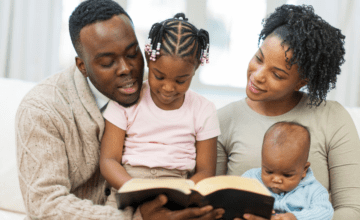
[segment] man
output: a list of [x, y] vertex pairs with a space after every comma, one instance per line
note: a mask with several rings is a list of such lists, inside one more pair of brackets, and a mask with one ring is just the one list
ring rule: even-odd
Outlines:
[[130, 106], [138, 101], [142, 84], [144, 61], [134, 31], [133, 25], [129, 16], [118, 4], [111, 0], [89, 0], [81, 3], [71, 15], [69, 23], [71, 39], [78, 55], [75, 65], [58, 74], [53, 75], [39, 84], [28, 93], [19, 106], [16, 119], [17, 157], [19, 169], [19, 176], [21, 189], [27, 211], [27, 219], [142, 219], [212, 219], [223, 214], [224, 210], [212, 210], [213, 207], [191, 208], [180, 211], [171, 211], [162, 207], [166, 202], [167, 198], [162, 195], [153, 201], [143, 204], [134, 212], [129, 206], [125, 211], [120, 211], [111, 207], [103, 206], [106, 200], [104, 180], [99, 171], [99, 161], [100, 143], [104, 129], [104, 120], [101, 114], [110, 98], [125, 106]]

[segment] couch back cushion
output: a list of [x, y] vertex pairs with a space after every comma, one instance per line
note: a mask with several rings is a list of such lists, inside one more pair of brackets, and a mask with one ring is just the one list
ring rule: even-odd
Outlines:
[[0, 146], [0, 209], [3, 209], [25, 213], [25, 210], [19, 186], [19, 182], [17, 173], [16, 158], [15, 133], [15, 117], [18, 106], [25, 95], [35, 84], [35, 83], [11, 79], [0, 78], [0, 141], [1, 139]]

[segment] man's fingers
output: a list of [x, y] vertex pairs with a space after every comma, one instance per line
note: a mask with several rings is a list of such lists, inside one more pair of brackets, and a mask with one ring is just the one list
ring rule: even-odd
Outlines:
[[214, 218], [218, 219], [222, 218], [222, 217], [225, 212], [225, 210], [221, 208], [214, 210], [216, 214], [216, 217]]
[[[203, 216], [208, 213], [212, 211], [213, 209], [213, 207], [211, 206], [204, 206], [206, 207], [198, 208], [188, 208], [183, 210], [175, 211], [174, 211], [172, 215], [173, 219], [182, 219], [186, 220], [189, 219], [193, 219], [193, 218], [197, 219], [197, 217]], [[215, 218], [214, 216], [213, 220]]]
[[160, 208], [167, 203], [167, 197], [164, 195], [159, 195], [152, 201], [147, 202], [142, 205], [141, 204], [140, 211], [143, 213], [142, 211], [149, 212], [149, 211], [151, 212]]
[[261, 217], [256, 216], [251, 214], [244, 214], [244, 219], [249, 220], [267, 220]]
[[225, 212], [225, 210], [223, 209], [215, 209], [217, 210], [213, 210], [209, 212], [203, 216], [197, 219], [200, 220], [213, 220], [221, 218]]

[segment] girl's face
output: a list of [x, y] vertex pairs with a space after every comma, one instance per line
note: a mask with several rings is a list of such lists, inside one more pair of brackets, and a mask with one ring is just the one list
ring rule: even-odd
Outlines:
[[160, 57], [155, 61], [156, 62], [147, 60], [149, 71], [148, 81], [150, 86], [151, 96], [155, 104], [160, 108], [164, 110], [172, 110], [179, 109], [182, 105], [184, 101], [186, 91], [188, 90], [193, 76], [198, 66], [187, 61], [181, 58], [174, 56], [170, 56], [164, 55]]
[[[302, 86], [306, 85], [306, 81], [301, 79], [298, 73], [298, 67], [295, 63], [289, 70], [286, 60], [285, 53], [289, 46], [285, 45], [281, 45], [282, 40], [278, 36], [271, 34], [265, 39], [263, 43], [249, 63], [247, 75], [248, 82], [246, 88], [247, 97], [253, 101], [263, 101], [267, 102], [272, 101], [287, 101], [291, 99], [294, 92], [299, 90]], [[292, 51], [291, 50], [287, 52], [287, 58], [290, 59], [292, 55]]]

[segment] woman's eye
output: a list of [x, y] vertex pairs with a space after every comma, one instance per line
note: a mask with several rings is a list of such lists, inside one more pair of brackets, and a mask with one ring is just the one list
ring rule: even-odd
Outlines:
[[274, 72], [275, 73], [273, 73], [276, 78], [281, 79], [282, 79], [278, 74]]
[[261, 61], [260, 56], [259, 58], [256, 54], [255, 56], [256, 58], [260, 63]]

